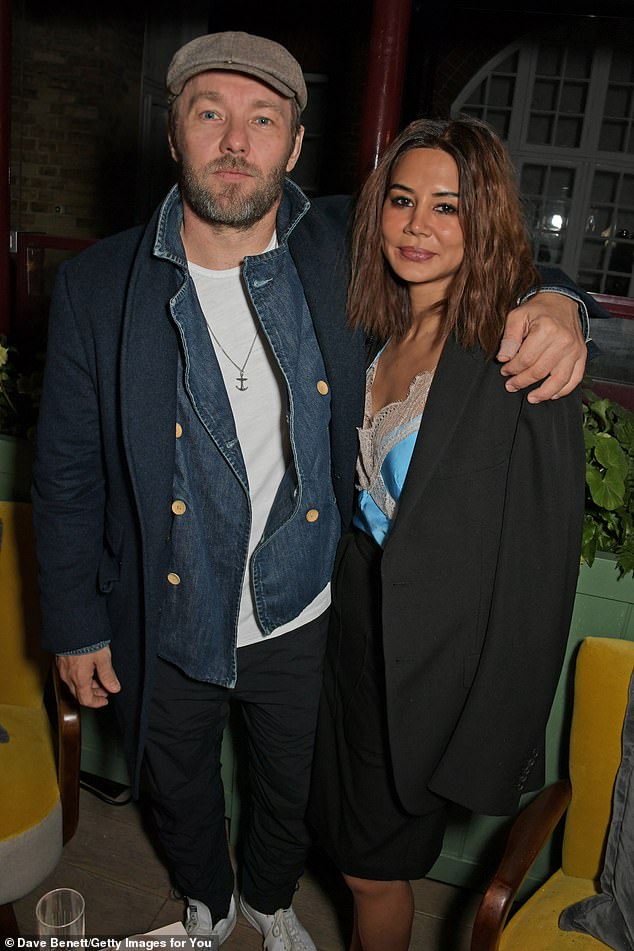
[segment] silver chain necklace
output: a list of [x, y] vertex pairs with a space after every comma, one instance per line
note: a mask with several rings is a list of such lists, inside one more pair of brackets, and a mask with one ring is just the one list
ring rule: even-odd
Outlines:
[[244, 391], [248, 389], [247, 383], [248, 377], [244, 375], [244, 371], [252, 353], [256, 341], [258, 336], [258, 331], [257, 329], [243, 365], [239, 366], [231, 357], [224, 348], [209, 326], [209, 331], [213, 339], [224, 355], [238, 371], [239, 375], [236, 379], [236, 389], [240, 391]]

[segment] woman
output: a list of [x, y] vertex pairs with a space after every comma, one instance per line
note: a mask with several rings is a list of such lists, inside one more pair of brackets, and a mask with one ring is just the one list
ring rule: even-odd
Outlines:
[[521, 793], [543, 783], [543, 735], [563, 656], [576, 584], [583, 508], [584, 462], [579, 392], [550, 403], [528, 404], [525, 393], [508, 394], [494, 359], [508, 308], [537, 281], [509, 160], [497, 136], [482, 122], [466, 118], [447, 122], [420, 120], [410, 125], [386, 151], [361, 193], [355, 220], [349, 305], [352, 324], [384, 344], [368, 370], [365, 415], [358, 464], [359, 496], [353, 531], [342, 540], [335, 565], [332, 620], [317, 742], [310, 818], [322, 843], [344, 875], [355, 899], [354, 951], [405, 951], [414, 914], [410, 879], [424, 876], [440, 853], [447, 806], [452, 801], [484, 814], [513, 813]]

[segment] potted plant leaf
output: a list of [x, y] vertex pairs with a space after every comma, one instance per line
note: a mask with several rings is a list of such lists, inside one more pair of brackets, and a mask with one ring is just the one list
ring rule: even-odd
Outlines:
[[584, 391], [583, 422], [586, 459], [586, 497], [582, 549], [582, 560], [591, 566], [598, 551], [608, 552], [614, 556], [619, 578], [634, 573], [634, 515], [633, 511], [634, 467], [634, 414], [612, 400], [598, 396], [588, 388]]
[[0, 334], [0, 498], [25, 501], [29, 499], [31, 471], [34, 447], [34, 436], [42, 382], [42, 371], [39, 365], [42, 361], [38, 357], [31, 361], [29, 366], [20, 363], [16, 349], [8, 345], [5, 337]]

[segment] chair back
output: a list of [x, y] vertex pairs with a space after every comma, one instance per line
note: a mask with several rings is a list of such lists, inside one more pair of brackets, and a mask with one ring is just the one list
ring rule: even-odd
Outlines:
[[26, 707], [37, 707], [41, 705], [45, 679], [51, 663], [50, 656], [45, 655], [40, 646], [41, 631], [37, 585], [37, 565], [30, 503], [20, 502], [0, 501], [0, 703]]
[[628, 699], [628, 688], [634, 665], [634, 642], [611, 638], [586, 637], [580, 646], [575, 671], [574, 700], [570, 742], [570, 778], [572, 786], [572, 799], [567, 813], [562, 854], [562, 867], [565, 875], [598, 880], [603, 866], [605, 845], [611, 816], [613, 789], [622, 754], [622, 730]]

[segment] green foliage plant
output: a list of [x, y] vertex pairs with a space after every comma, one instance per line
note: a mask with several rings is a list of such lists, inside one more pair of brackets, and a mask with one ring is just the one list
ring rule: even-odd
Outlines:
[[21, 437], [32, 437], [34, 434], [41, 393], [42, 379], [42, 371], [39, 365], [42, 361], [38, 358], [35, 365], [25, 368], [19, 364], [16, 348], [8, 345], [5, 337], [0, 334], [0, 434]]
[[634, 518], [633, 507], [634, 473], [634, 415], [615, 401], [598, 396], [589, 389], [584, 389], [583, 421], [586, 463], [586, 496], [582, 548], [582, 560], [591, 566], [598, 550], [614, 554], [619, 577], [634, 573]]

